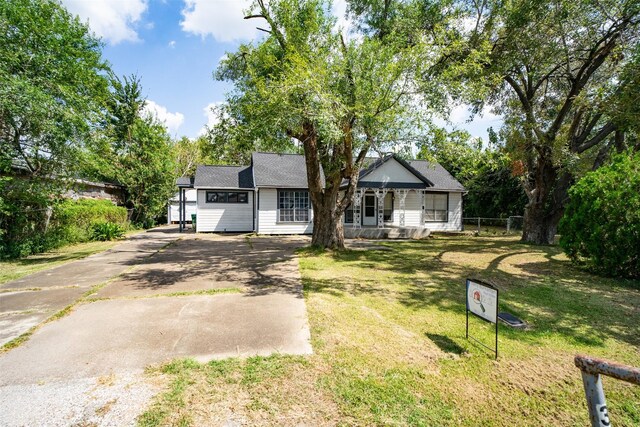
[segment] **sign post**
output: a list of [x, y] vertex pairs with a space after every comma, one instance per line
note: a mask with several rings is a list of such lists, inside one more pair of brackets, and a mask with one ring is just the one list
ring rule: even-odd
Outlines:
[[[475, 342], [488, 349], [495, 352], [495, 358], [498, 359], [498, 306], [499, 300], [498, 289], [491, 285], [474, 279], [466, 279], [466, 338], [474, 340]], [[475, 338], [469, 335], [469, 314], [470, 312], [484, 321], [495, 324], [495, 350], [489, 347]]]

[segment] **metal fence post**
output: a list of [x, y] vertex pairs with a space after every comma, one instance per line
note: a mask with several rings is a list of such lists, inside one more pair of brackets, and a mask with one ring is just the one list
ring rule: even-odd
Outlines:
[[511, 218], [512, 217], [508, 217], [507, 220], [507, 234], [510, 234]]
[[582, 376], [590, 417], [592, 427], [607, 427], [611, 426], [608, 414], [601, 376], [598, 374], [592, 374], [582, 371]]
[[590, 419], [592, 427], [611, 427], [601, 376], [606, 375], [613, 378], [635, 384], [640, 386], [640, 369], [590, 357], [577, 355], [574, 360], [575, 366], [581, 369], [582, 377], [590, 415]]
[[477, 228], [478, 233], [480, 233], [481, 227], [481, 219], [482, 218], [478, 217], [478, 230]]

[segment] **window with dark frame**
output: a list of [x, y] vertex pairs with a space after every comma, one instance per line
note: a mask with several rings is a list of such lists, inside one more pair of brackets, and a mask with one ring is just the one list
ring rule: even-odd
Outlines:
[[448, 193], [425, 193], [425, 222], [448, 222]]
[[279, 222], [309, 222], [309, 195], [307, 190], [279, 190], [278, 195], [278, 218]]
[[221, 191], [206, 191], [206, 203], [227, 203], [231, 204], [242, 203], [248, 203], [248, 192]]

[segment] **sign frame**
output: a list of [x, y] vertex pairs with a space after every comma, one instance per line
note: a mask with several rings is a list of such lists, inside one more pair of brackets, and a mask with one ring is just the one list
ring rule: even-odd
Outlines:
[[[495, 358], [497, 361], [498, 355], [498, 326], [499, 320], [498, 316], [499, 312], [499, 291], [495, 286], [480, 280], [469, 278], [467, 278], [465, 286], [466, 294], [465, 292], [466, 306], [466, 338], [474, 341], [483, 347], [495, 353]], [[495, 316], [493, 317], [494, 321], [477, 313], [470, 309], [469, 292], [469, 288], [472, 283], [481, 288], [487, 288], [483, 291], [491, 293], [495, 292]], [[495, 323], [495, 349], [488, 346], [469, 334], [469, 313], [488, 323]], [[481, 302], [481, 293], [477, 293], [478, 297], [475, 298], [476, 293], [474, 293], [474, 303], [479, 304], [482, 308], [483, 313], [484, 311], [484, 307]]]

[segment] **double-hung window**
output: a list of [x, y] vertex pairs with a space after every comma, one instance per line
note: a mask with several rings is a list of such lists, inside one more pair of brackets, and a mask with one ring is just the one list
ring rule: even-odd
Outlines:
[[279, 222], [309, 222], [309, 195], [307, 190], [280, 190], [278, 193], [278, 218]]
[[448, 222], [448, 193], [425, 193], [425, 222]]

